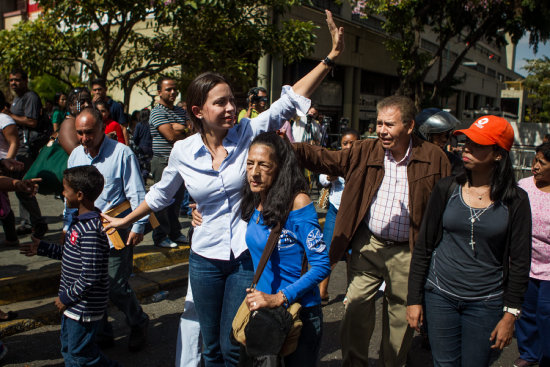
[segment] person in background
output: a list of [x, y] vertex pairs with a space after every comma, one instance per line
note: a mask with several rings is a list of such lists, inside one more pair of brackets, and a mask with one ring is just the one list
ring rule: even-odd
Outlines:
[[378, 137], [376, 132], [375, 125], [376, 124], [370, 123], [368, 126], [368, 127], [367, 131], [364, 132], [362, 136], [362, 139], [366, 139], [370, 138], [375, 139]]
[[130, 116], [128, 127], [130, 133], [133, 133], [137, 124], [140, 122], [140, 116], [141, 110], [134, 110]]
[[133, 132], [133, 140], [134, 148], [140, 167], [144, 183], [146, 183], [151, 171], [151, 160], [153, 155], [152, 146], [152, 139], [149, 125], [150, 111], [149, 109], [144, 109], [139, 112], [138, 121]]
[[269, 102], [267, 91], [264, 87], [255, 87], [250, 89], [248, 93], [248, 108], [244, 109], [239, 112], [237, 121], [239, 124], [242, 118], [247, 118], [251, 119], [257, 116], [268, 108], [268, 100]]
[[[159, 182], [168, 163], [169, 157], [175, 142], [179, 141], [187, 137], [189, 133], [186, 122], [187, 114], [181, 107], [175, 106], [175, 101], [179, 93], [175, 80], [169, 77], [161, 77], [157, 82], [157, 89], [159, 100], [152, 110], [149, 119], [150, 132], [152, 139], [152, 148], [153, 156], [151, 160], [151, 172], [155, 183]], [[188, 237], [181, 233], [182, 228], [179, 219], [180, 208], [185, 194], [185, 187], [183, 183], [174, 197], [174, 201], [166, 208], [156, 213], [160, 225], [154, 229], [152, 235], [154, 245], [163, 248], [175, 248], [179, 244], [188, 243]]]
[[537, 147], [532, 169], [533, 176], [525, 178], [519, 181], [518, 185], [528, 193], [533, 221], [532, 226], [532, 239], [531, 262], [527, 291], [524, 295], [525, 299], [521, 308], [521, 317], [517, 320], [515, 325], [518, 348], [520, 354], [514, 363], [514, 367], [524, 367], [536, 365], [543, 367], [550, 367], [550, 234], [549, 230], [550, 226], [550, 141]]
[[68, 113], [59, 130], [58, 139], [59, 143], [69, 156], [75, 148], [80, 145], [75, 127], [75, 118], [82, 110], [93, 106], [92, 103], [91, 95], [88, 89], [84, 87], [77, 87], [70, 91], [67, 100], [67, 107]]
[[492, 350], [501, 350], [512, 342], [514, 323], [519, 316], [528, 281], [531, 247], [531, 212], [527, 193], [517, 186], [509, 153], [514, 141], [513, 127], [504, 118], [489, 115], [478, 119], [468, 129], [458, 130], [453, 134], [465, 134], [466, 140], [462, 155], [464, 168], [461, 174], [440, 180], [433, 188], [414, 249], [409, 275], [406, 318], [410, 326], [418, 331], [425, 317], [427, 321], [428, 335], [435, 367], [444, 366], [489, 366]]
[[[0, 127], [1, 131], [0, 138], [0, 159], [15, 159], [19, 146], [18, 128], [14, 120], [1, 109], [0, 112]], [[4, 229], [5, 239], [0, 245], [1, 247], [10, 246], [14, 246], [19, 243], [15, 225], [15, 216], [11, 207], [8, 195], [4, 192], [0, 192], [3, 214], [0, 218]], [[6, 102], [4, 94], [0, 90], [0, 106], [5, 106]], [[10, 172], [4, 172], [7, 174]]]
[[321, 138], [321, 132], [320, 125], [317, 119], [319, 114], [318, 110], [316, 106], [311, 106], [306, 115], [307, 116], [297, 116], [293, 119], [292, 128], [292, 136], [294, 137], [294, 141], [298, 143], [301, 142], [306, 142], [315, 145], [319, 145]]
[[106, 80], [99, 78], [92, 80], [90, 84], [93, 97], [92, 100], [95, 103], [101, 101], [106, 102], [112, 119], [117, 122], [121, 125], [124, 136], [125, 141], [129, 141], [127, 129], [127, 123], [128, 121], [122, 104], [113, 100], [111, 97], [107, 96], [107, 89]]
[[108, 111], [108, 106], [104, 101], [95, 102], [94, 107], [100, 112], [102, 116], [105, 129], [105, 134], [110, 138], [119, 142], [123, 144], [128, 145], [125, 139], [122, 131], [123, 127], [117, 122], [111, 119], [109, 109]]
[[[324, 187], [330, 186], [329, 203], [323, 230], [323, 237], [328, 249], [330, 249], [337, 214], [340, 204], [341, 198], [345, 185], [344, 177], [330, 176], [322, 174], [318, 176], [320, 184]], [[352, 145], [353, 142], [359, 140], [359, 133], [352, 129], [343, 130], [340, 144], [342, 149], [349, 149]], [[319, 286], [322, 305], [328, 304], [329, 300], [328, 287], [330, 276], [322, 281]]]
[[[278, 243], [268, 261], [255, 289], [247, 289], [246, 301], [250, 312], [263, 308], [287, 307], [299, 300], [302, 307], [299, 316], [303, 323], [296, 350], [284, 358], [284, 365], [288, 367], [314, 367], [318, 364], [322, 333], [323, 317], [319, 292], [317, 284], [330, 273], [330, 268], [327, 247], [324, 242], [315, 208], [310, 198], [306, 193], [307, 183], [290, 144], [274, 131], [259, 134], [251, 143], [246, 164], [246, 175], [248, 184], [243, 188], [242, 219], [248, 223], [246, 234], [246, 243], [256, 270], [272, 228], [280, 222], [283, 227]], [[304, 257], [308, 260], [309, 270], [301, 275]], [[241, 359], [246, 358], [246, 354], [242, 350]]]
[[[10, 87], [16, 95], [9, 110], [5, 111], [15, 122], [18, 125], [20, 142], [16, 159], [24, 163], [25, 167], [21, 174], [24, 175], [36, 158], [39, 151], [49, 139], [53, 129], [50, 122], [45, 117], [42, 110], [42, 104], [39, 96], [33, 91], [28, 88], [28, 76], [25, 71], [19, 69], [15, 69], [10, 72], [9, 81]], [[24, 235], [32, 232], [36, 237], [41, 238], [47, 233], [48, 227], [44, 217], [43, 217], [36, 197], [32, 195], [30, 196], [23, 192], [17, 192], [16, 195], [19, 200], [21, 223], [17, 230], [18, 235]]]
[[[193, 212], [195, 225], [189, 262], [189, 276], [203, 340], [203, 358], [206, 367], [225, 365], [237, 366], [240, 349], [230, 341], [231, 324], [253, 278], [253, 263], [245, 242], [246, 224], [241, 218], [241, 190], [245, 181], [246, 160], [249, 146], [254, 137], [263, 132], [276, 130], [299, 110], [306, 112], [310, 104], [309, 98], [334, 65], [333, 60], [341, 54], [344, 48], [344, 30], [335, 26], [331, 12], [326, 11], [328, 26], [331, 34], [332, 48], [328, 56], [292, 86], [284, 86], [281, 97], [263, 113], [252, 119], [244, 119], [237, 125], [234, 97], [230, 85], [221, 75], [209, 72], [200, 75], [191, 82], [187, 92], [187, 105], [193, 125], [200, 132], [175, 144], [170, 156], [169, 165], [164, 171], [161, 181], [153, 186], [139, 207], [123, 219], [103, 216], [109, 224], [105, 227], [123, 228], [150, 212], [159, 210], [169, 205], [183, 181], [197, 205], [197, 211]], [[195, 219], [195, 213], [203, 216]]]
[[54, 97], [54, 105], [51, 120], [53, 127], [54, 133], [58, 132], [61, 124], [65, 119], [68, 113], [66, 108], [67, 106], [67, 94], [63, 92], [57, 92]]
[[459, 174], [462, 170], [462, 160], [454, 153], [448, 151], [447, 148], [455, 127], [461, 122], [448, 112], [437, 108], [428, 108], [421, 111], [415, 118], [415, 133], [420, 137], [438, 146], [444, 151], [452, 166], [451, 174], [454, 175]]

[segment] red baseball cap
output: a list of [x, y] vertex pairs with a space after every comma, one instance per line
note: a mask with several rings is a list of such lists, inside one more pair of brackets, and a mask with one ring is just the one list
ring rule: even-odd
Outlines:
[[468, 129], [456, 130], [453, 135], [465, 134], [470, 140], [481, 145], [497, 145], [505, 150], [510, 151], [514, 141], [514, 130], [508, 121], [504, 118], [492, 115], [479, 117]]

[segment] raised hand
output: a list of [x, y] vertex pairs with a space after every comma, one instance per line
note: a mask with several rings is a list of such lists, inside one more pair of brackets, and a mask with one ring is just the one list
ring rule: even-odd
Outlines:
[[344, 27], [337, 27], [333, 19], [332, 14], [329, 10], [325, 10], [327, 18], [326, 19], [331, 36], [332, 40], [332, 49], [328, 56], [332, 60], [338, 57], [344, 50]]

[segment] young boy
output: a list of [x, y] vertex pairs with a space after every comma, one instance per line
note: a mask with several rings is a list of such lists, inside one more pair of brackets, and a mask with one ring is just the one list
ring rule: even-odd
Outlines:
[[78, 215], [74, 217], [65, 237], [64, 246], [44, 242], [33, 237], [33, 244], [21, 245], [21, 252], [29, 256], [36, 254], [62, 260], [61, 280], [58, 296], [55, 300], [56, 307], [63, 313], [61, 323], [61, 352], [67, 366], [120, 366], [117, 362], [112, 361], [102, 354], [94, 340], [107, 306], [109, 287], [108, 268], [109, 244], [102, 225], [99, 211], [95, 208], [93, 203], [103, 190], [104, 178], [94, 166], [79, 166], [65, 170], [63, 178], [63, 193], [68, 208], [78, 208]]

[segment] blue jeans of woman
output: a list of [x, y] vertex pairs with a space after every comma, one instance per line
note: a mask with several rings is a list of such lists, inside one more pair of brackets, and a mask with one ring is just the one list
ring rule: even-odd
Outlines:
[[490, 335], [502, 317], [503, 302], [502, 297], [496, 299], [473, 301], [464, 301], [449, 297], [437, 289], [426, 289], [425, 297], [428, 332], [435, 367], [452, 367], [488, 366], [492, 352], [491, 345], [495, 343], [489, 340]]
[[322, 334], [323, 316], [321, 306], [317, 305], [312, 307], [302, 308], [300, 314], [300, 319], [302, 320], [303, 324], [296, 351], [284, 358], [285, 367], [315, 367], [318, 365]]
[[527, 291], [524, 297], [521, 316], [516, 323], [516, 334], [520, 358], [530, 362], [539, 362], [540, 367], [550, 367], [550, 281], [541, 280], [530, 278]]
[[189, 274], [196, 310], [198, 315], [203, 342], [203, 359], [206, 367], [217, 366], [237, 366], [239, 358], [239, 346], [231, 343], [230, 338], [233, 319], [246, 294], [246, 289], [251, 285], [254, 273], [253, 264], [250, 254], [247, 250], [237, 258], [233, 258], [227, 261], [205, 258], [191, 251], [189, 262]]
[[329, 202], [329, 205], [325, 219], [325, 222], [323, 230], [323, 238], [328, 250], [330, 247], [331, 242], [335, 225], [336, 216], [338, 211], [333, 204]]

